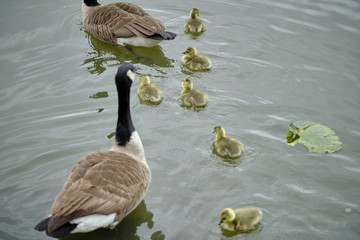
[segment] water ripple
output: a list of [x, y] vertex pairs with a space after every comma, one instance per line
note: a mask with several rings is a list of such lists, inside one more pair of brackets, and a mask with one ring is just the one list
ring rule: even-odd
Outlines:
[[[88, 152], [108, 149], [114, 141], [106, 136], [114, 131], [117, 107], [114, 75], [119, 64], [128, 60], [136, 65], [139, 74], [149, 74], [163, 91], [164, 100], [157, 108], [139, 104], [136, 94], [138, 78], [131, 91], [131, 107], [134, 123], [143, 142], [148, 161], [153, 173], [153, 181], [145, 200], [152, 214], [152, 228], [130, 221], [120, 224], [119, 229], [72, 236], [73, 238], [110, 239], [120, 232], [126, 232], [130, 238], [151, 239], [156, 237], [170, 239], [220, 239], [226, 237], [217, 225], [219, 211], [226, 206], [234, 207], [252, 205], [262, 207], [264, 214], [261, 227], [245, 237], [255, 239], [332, 239], [357, 239], [359, 235], [357, 223], [359, 218], [358, 190], [360, 166], [358, 161], [359, 113], [358, 108], [360, 84], [359, 2], [354, 0], [300, 1], [227, 0], [226, 3], [216, 0], [197, 2], [201, 17], [207, 25], [207, 31], [196, 37], [183, 33], [183, 25], [193, 1], [138, 1], [143, 6], [166, 23], [169, 30], [179, 34], [174, 41], [164, 42], [153, 48], [134, 48], [137, 54], [152, 59], [137, 57], [123, 47], [105, 43], [84, 32], [81, 23], [81, 3], [69, 0], [47, 2], [34, 0], [31, 4], [21, 1], [9, 1], [0, 10], [1, 27], [0, 64], [1, 75], [0, 110], [1, 205], [5, 206], [1, 212], [0, 239], [47, 239], [44, 234], [33, 231], [34, 223], [48, 214], [53, 200], [61, 188], [74, 163]], [[284, 140], [291, 121], [309, 119], [333, 127], [342, 138], [344, 149], [336, 154], [309, 154], [304, 146], [289, 147]], [[213, 129], [215, 125], [223, 125], [229, 135], [244, 142], [245, 154], [235, 161], [227, 161], [212, 153]], [[205, 91], [209, 97], [209, 106], [199, 112], [180, 107], [181, 79], [191, 76], [197, 89]], [[182, 51], [192, 45], [212, 59], [214, 68], [207, 72], [194, 72], [184, 69], [181, 64]], [[88, 97], [99, 92], [108, 92], [109, 97], [96, 99]], [[130, 227], [133, 231], [119, 231]], [[141, 213], [148, 212], [142, 208]]]

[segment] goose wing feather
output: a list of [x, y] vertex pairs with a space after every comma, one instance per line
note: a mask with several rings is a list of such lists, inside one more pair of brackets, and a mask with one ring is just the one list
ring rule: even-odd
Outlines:
[[123, 2], [101, 6], [93, 11], [85, 18], [84, 23], [85, 28], [87, 31], [101, 39], [115, 43], [117, 38], [125, 38], [135, 36], [137, 36], [146, 38], [156, 34], [164, 35], [166, 28], [163, 23], [153, 17], [141, 8], [131, 3]]
[[52, 208], [52, 214], [48, 228], [49, 232], [56, 229], [65, 223], [79, 217], [95, 214], [102, 214], [107, 215], [115, 212], [121, 218], [130, 212], [139, 202], [149, 186], [150, 178], [150, 171], [145, 163], [133, 159], [128, 155], [112, 151], [98, 151], [89, 154], [77, 162], [74, 166], [62, 190], [54, 201]]

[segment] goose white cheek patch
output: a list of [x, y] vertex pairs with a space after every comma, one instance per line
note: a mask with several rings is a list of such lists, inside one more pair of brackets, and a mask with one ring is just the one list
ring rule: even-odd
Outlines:
[[133, 82], [134, 82], [135, 76], [135, 74], [130, 70], [127, 71], [127, 75], [132, 81]]

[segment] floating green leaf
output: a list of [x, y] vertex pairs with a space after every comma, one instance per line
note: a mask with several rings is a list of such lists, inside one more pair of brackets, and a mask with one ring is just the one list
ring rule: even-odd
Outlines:
[[104, 98], [108, 97], [108, 92], [104, 91], [105, 92], [98, 92], [89, 97], [92, 98], [96, 99], [100, 98]]
[[106, 136], [108, 137], [106, 138], [110, 139], [117, 134], [114, 132], [112, 132]]
[[342, 148], [342, 144], [339, 138], [334, 131], [327, 127], [319, 123], [315, 123], [307, 120], [297, 121], [293, 123], [290, 123], [290, 132], [289, 130], [286, 137], [288, 145], [293, 146], [297, 144], [295, 143], [300, 143], [305, 145], [308, 149], [311, 152], [326, 153], [330, 153], [338, 151]]

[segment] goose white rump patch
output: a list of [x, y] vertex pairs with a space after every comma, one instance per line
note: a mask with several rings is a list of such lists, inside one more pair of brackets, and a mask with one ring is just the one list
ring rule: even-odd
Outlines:
[[116, 215], [115, 213], [108, 215], [95, 214], [75, 219], [69, 222], [74, 224], [78, 224], [77, 227], [70, 233], [85, 232], [89, 232], [99, 228], [113, 228], [120, 222], [114, 222]]
[[117, 39], [117, 43], [122, 45], [127, 44], [134, 46], [137, 46], [150, 47], [154, 46], [160, 42], [160, 40], [156, 40], [152, 39], [139, 37], [137, 36], [132, 36], [134, 37], [124, 38], [119, 38]]

